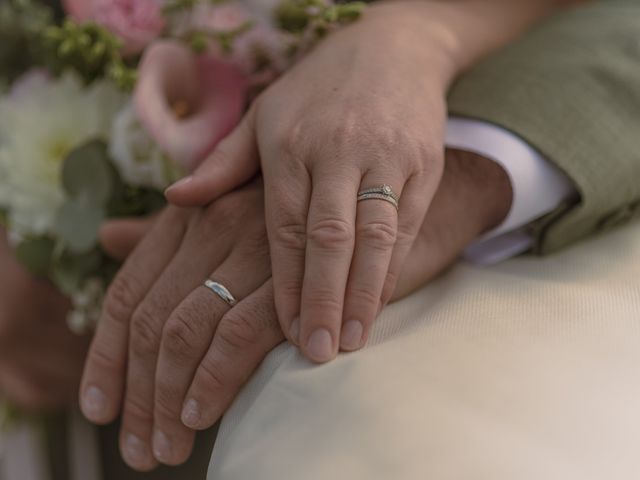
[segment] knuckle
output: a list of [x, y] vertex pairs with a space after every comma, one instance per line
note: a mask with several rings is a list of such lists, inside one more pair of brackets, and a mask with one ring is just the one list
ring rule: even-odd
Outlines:
[[308, 236], [311, 243], [325, 250], [342, 250], [352, 245], [354, 241], [354, 232], [352, 226], [345, 220], [337, 218], [329, 218], [318, 221], [309, 229]]
[[343, 301], [341, 300], [336, 292], [326, 289], [316, 288], [313, 292], [303, 299], [303, 303], [307, 305], [307, 308], [325, 313], [330, 312], [334, 313], [342, 311], [343, 305]]
[[180, 405], [183, 399], [183, 392], [178, 389], [175, 385], [175, 383], [160, 379], [158, 379], [156, 383], [156, 388], [154, 400], [154, 414], [162, 416], [164, 418], [178, 418]]
[[306, 142], [304, 135], [305, 129], [303, 125], [299, 122], [295, 122], [286, 128], [281, 129], [275, 136], [275, 145], [279, 152], [286, 158], [297, 158], [304, 156], [302, 151]]
[[157, 329], [153, 315], [143, 308], [137, 310], [134, 314], [131, 327], [131, 348], [133, 353], [140, 356], [157, 355], [161, 339], [160, 334]]
[[306, 246], [306, 228], [303, 223], [295, 222], [290, 223], [285, 223], [278, 225], [275, 229], [274, 241], [277, 243], [290, 250], [299, 251], [304, 251]]
[[191, 324], [191, 320], [183, 311], [179, 311], [174, 314], [172, 319], [167, 323], [164, 330], [162, 343], [168, 354], [173, 358], [181, 358], [188, 357], [191, 350], [196, 344], [198, 339], [202, 336], [202, 332], [197, 331]]
[[370, 311], [370, 308], [364, 309], [363, 306], [378, 305], [380, 301], [380, 297], [379, 297], [374, 293], [374, 289], [363, 287], [365, 286], [355, 286], [350, 289], [349, 296], [350, 300], [359, 307], [355, 309], [355, 314], [361, 315], [367, 311]]
[[199, 387], [208, 392], [222, 390], [228, 382], [222, 372], [220, 365], [205, 357], [200, 365], [196, 380]]
[[217, 332], [220, 348], [225, 356], [230, 356], [236, 352], [241, 351], [257, 342], [259, 335], [259, 327], [249, 320], [245, 314], [233, 313], [232, 309], [223, 319], [218, 328]]
[[125, 401], [124, 414], [138, 422], [146, 423], [150, 423], [153, 418], [152, 408], [142, 400], [133, 395], [128, 395]]
[[89, 360], [103, 372], [114, 373], [119, 373], [121, 368], [121, 364], [118, 359], [114, 357], [111, 351], [102, 344], [94, 344], [89, 355]]
[[137, 306], [138, 299], [134, 292], [139, 291], [139, 285], [133, 276], [121, 273], [114, 280], [109, 289], [105, 300], [104, 309], [107, 316], [116, 321], [123, 322], [127, 321]]
[[379, 222], [368, 222], [358, 226], [357, 233], [358, 239], [371, 247], [382, 250], [388, 250], [394, 246], [397, 238], [397, 228], [389, 223], [387, 222], [377, 221]]
[[416, 236], [420, 227], [409, 223], [401, 224], [397, 227], [395, 244], [399, 247], [406, 249], [410, 248], [413, 244], [416, 238]]

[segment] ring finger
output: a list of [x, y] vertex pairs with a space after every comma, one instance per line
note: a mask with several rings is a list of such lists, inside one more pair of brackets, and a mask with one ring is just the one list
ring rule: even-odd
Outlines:
[[398, 211], [392, 200], [396, 200], [391, 195], [399, 196], [402, 192], [401, 188], [404, 182], [401, 178], [389, 179], [388, 175], [384, 180], [378, 175], [368, 174], [363, 178], [361, 191], [388, 185], [388, 191], [384, 191], [381, 198], [364, 199], [358, 202], [356, 225], [356, 244], [346, 293], [340, 344], [341, 349], [349, 351], [361, 348], [367, 339], [370, 328], [378, 312], [383, 289], [396, 242], [398, 221]]
[[[176, 465], [186, 461], [191, 451], [194, 438], [194, 431], [184, 426], [180, 417], [185, 396], [194, 376], [195, 372], [208, 349], [220, 320], [232, 307], [217, 294], [201, 284], [172, 312], [164, 328], [156, 375], [153, 447], [154, 457], [163, 464]], [[265, 251], [250, 256], [238, 251], [232, 255], [209, 277], [230, 290], [238, 302], [248, 296], [265, 282], [269, 276], [269, 257]], [[249, 267], [252, 275], [245, 274]]]
[[[202, 252], [202, 256], [193, 256], [181, 247], [177, 253], [135, 311], [131, 320], [127, 376], [127, 384], [123, 409], [120, 441], [123, 458], [130, 466], [139, 470], [149, 470], [156, 466], [151, 447], [155, 383], [154, 381], [163, 327], [172, 312], [185, 297], [199, 285], [201, 280], [226, 257], [226, 252], [220, 251]], [[203, 262], [201, 258], [206, 258], [208, 262]]]

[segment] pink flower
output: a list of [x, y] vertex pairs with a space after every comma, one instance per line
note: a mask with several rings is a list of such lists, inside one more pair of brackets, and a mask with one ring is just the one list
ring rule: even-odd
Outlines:
[[197, 30], [201, 30], [214, 33], [226, 33], [236, 31], [250, 21], [249, 12], [239, 4], [231, 4], [227, 3], [218, 5], [200, 4], [196, 6], [191, 14], [191, 28]]
[[78, 22], [93, 21], [109, 30], [124, 42], [123, 54], [134, 54], [139, 53], [162, 33], [166, 25], [161, 9], [161, 0], [64, 0], [65, 9], [74, 20]]
[[246, 79], [237, 67], [211, 54], [195, 55], [193, 51], [179, 42], [166, 40], [154, 43], [145, 53], [139, 71], [139, 79], [134, 94], [134, 102], [138, 118], [149, 133], [169, 157], [178, 162], [187, 170], [193, 170], [215, 147], [220, 140], [229, 133], [240, 120], [246, 100]]

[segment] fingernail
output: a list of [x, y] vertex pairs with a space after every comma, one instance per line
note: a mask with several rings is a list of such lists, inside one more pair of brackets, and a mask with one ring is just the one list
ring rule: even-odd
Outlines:
[[181, 417], [182, 423], [186, 426], [190, 428], [195, 429], [199, 427], [201, 416], [199, 403], [194, 399], [189, 399], [185, 404]]
[[88, 419], [97, 421], [101, 420], [106, 410], [106, 397], [100, 389], [94, 386], [89, 386], [85, 391], [82, 400], [82, 408], [83, 412]]
[[360, 348], [362, 343], [363, 327], [362, 323], [356, 320], [351, 320], [346, 322], [342, 329], [341, 338], [341, 348], [345, 350], [355, 350]]
[[326, 362], [332, 359], [333, 355], [333, 344], [331, 335], [327, 329], [319, 328], [312, 333], [307, 342], [307, 351], [314, 360], [318, 362]]
[[156, 459], [163, 463], [171, 460], [171, 443], [168, 437], [162, 431], [156, 430], [153, 437], [153, 452]]
[[295, 344], [299, 344], [300, 324], [300, 318], [296, 317], [293, 321], [290, 328], [290, 336], [292, 340]]
[[185, 177], [171, 185], [165, 190], [165, 194], [177, 188], [180, 188], [188, 184], [193, 181], [193, 177], [194, 176], [190, 175]]
[[146, 443], [134, 434], [129, 433], [125, 435], [125, 439], [123, 447], [123, 458], [129, 465], [135, 468], [147, 468], [151, 462], [151, 453]]

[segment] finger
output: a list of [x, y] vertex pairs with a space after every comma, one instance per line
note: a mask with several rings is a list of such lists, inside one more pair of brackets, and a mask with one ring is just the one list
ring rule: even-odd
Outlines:
[[[340, 344], [341, 349], [348, 351], [359, 349], [365, 344], [371, 326], [378, 312], [382, 293], [396, 241], [398, 218], [398, 212], [392, 203], [377, 198], [358, 202], [356, 225], [356, 243], [346, 292]], [[361, 190], [388, 184], [396, 195], [402, 195], [403, 179], [396, 175], [393, 179], [387, 174], [384, 179], [378, 174], [366, 174], [362, 181]]]
[[[154, 457], [163, 464], [178, 465], [187, 460], [191, 451], [195, 432], [181, 423], [181, 413], [186, 393], [194, 377], [195, 372], [210, 345], [219, 320], [232, 308], [212, 291], [203, 286], [199, 286], [174, 310], [164, 328], [156, 376], [153, 447]], [[270, 277], [268, 251], [250, 255], [242, 251], [236, 251], [209, 277], [228, 288], [239, 302], [260, 287]], [[251, 275], [246, 275], [246, 271], [251, 271]]]
[[272, 272], [275, 283], [278, 287], [274, 292], [276, 308], [282, 329], [286, 337], [294, 344], [298, 344], [300, 307], [305, 264], [306, 236], [308, 207], [311, 193], [311, 180], [305, 165], [295, 159], [285, 163], [279, 162], [265, 162], [264, 178], [265, 190], [265, 213], [270, 247]]
[[212, 343], [197, 371], [188, 392], [182, 413], [182, 420], [186, 426], [195, 429], [206, 429], [215, 423], [227, 409], [240, 390], [270, 351], [284, 340], [274, 307], [273, 282], [270, 280], [226, 314], [218, 326]]
[[200, 249], [199, 255], [192, 255], [193, 249], [186, 248], [184, 240], [183, 244], [136, 309], [132, 316], [131, 321], [125, 396], [123, 406], [120, 441], [122, 456], [126, 463], [134, 469], [145, 471], [155, 467], [156, 463], [152, 450], [152, 441], [155, 385], [155, 375], [163, 328], [171, 313], [188, 294], [200, 285], [201, 281], [227, 256], [227, 251], [218, 244], [216, 249], [212, 243]]
[[346, 171], [338, 175], [334, 172], [319, 172], [317, 181], [314, 177], [314, 184], [307, 225], [307, 239], [300, 322], [300, 348], [307, 358], [316, 362], [325, 362], [334, 358], [337, 354], [340, 329], [342, 322], [344, 298], [354, 247], [356, 206], [357, 193], [361, 177], [357, 171]]
[[100, 244], [108, 255], [118, 261], [124, 261], [131, 253], [142, 239], [150, 230], [157, 219], [157, 215], [153, 215], [143, 218], [125, 218], [106, 221], [101, 227], [99, 233]]
[[413, 175], [407, 182], [402, 193], [400, 200], [397, 235], [395, 246], [382, 292], [379, 311], [385, 306], [392, 296], [407, 257], [413, 246], [417, 235], [421, 228], [428, 210], [441, 178], [441, 172], [434, 171]]
[[165, 193], [167, 198], [170, 203], [181, 206], [199, 206], [206, 205], [222, 195], [233, 190], [251, 179], [257, 172], [260, 167], [255, 136], [254, 117], [252, 108], [230, 135], [221, 141], [209, 157], [198, 167], [194, 173], [169, 187]]
[[184, 227], [179, 216], [175, 215], [176, 209], [164, 213], [149, 235], [141, 242], [135, 253], [131, 255], [112, 283], [106, 297], [102, 315], [87, 358], [80, 393], [80, 405], [85, 416], [92, 422], [103, 424], [114, 421], [120, 411], [122, 400], [128, 347], [130, 318], [134, 310], [142, 300], [153, 283], [173, 256], [182, 239]]
[[64, 406], [65, 401], [71, 400], [74, 395], [73, 391], [60, 396], [54, 393], [60, 389], [52, 390], [55, 386], [51, 381], [58, 380], [62, 380], [57, 378], [53, 379], [37, 372], [20, 368], [5, 368], [0, 373], [0, 389], [3, 393], [3, 396], [13, 404], [28, 412], [41, 413], [44, 411]]

